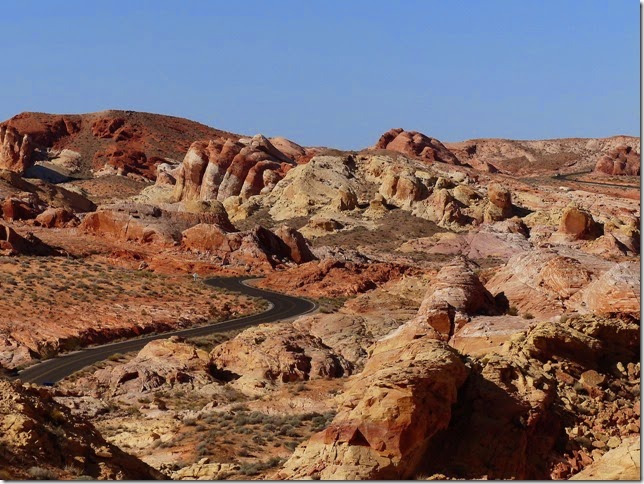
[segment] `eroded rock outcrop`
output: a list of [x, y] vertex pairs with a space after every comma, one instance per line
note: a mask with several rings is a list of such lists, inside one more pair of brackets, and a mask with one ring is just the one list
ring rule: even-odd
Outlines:
[[196, 142], [191, 146], [177, 172], [174, 196], [176, 200], [218, 200], [222, 201], [231, 196], [239, 196], [244, 200], [256, 195], [270, 191], [275, 185], [294, 164], [293, 160], [273, 146], [270, 141], [261, 135], [257, 135], [252, 138], [242, 138], [236, 141], [216, 139]]
[[4, 255], [40, 255], [45, 256], [58, 254], [56, 250], [45, 243], [31, 233], [21, 235], [8, 225], [0, 224], [0, 252]]
[[304, 165], [300, 165], [290, 171], [265, 200], [265, 205], [270, 207], [270, 213], [274, 220], [280, 221], [299, 216], [307, 216], [326, 209], [335, 212], [342, 210], [350, 210], [356, 207], [358, 183], [355, 177], [354, 161], [352, 157], [324, 156], [317, 156]]
[[27, 135], [21, 135], [14, 127], [8, 127], [4, 125], [0, 127], [0, 169], [5, 169], [22, 174], [34, 163], [32, 158], [34, 147], [31, 138]]
[[80, 225], [81, 230], [89, 233], [112, 236], [119, 240], [158, 244], [171, 246], [180, 243], [182, 239], [182, 232], [189, 228], [202, 223], [215, 225], [226, 231], [236, 231], [229, 221], [225, 210], [219, 202], [200, 202], [196, 201], [186, 206], [189, 211], [167, 211], [154, 206], [145, 204], [127, 203], [108, 205], [95, 212], [86, 215]]
[[[459, 394], [459, 399], [448, 429], [433, 439], [419, 471], [431, 475], [436, 473], [450, 478], [479, 479], [548, 479], [553, 471], [563, 479], [591, 462], [590, 453], [601, 455], [611, 435], [618, 440], [640, 430], [630, 424], [638, 418], [631, 405], [639, 405], [639, 393], [633, 394], [629, 385], [615, 376], [615, 365], [633, 367], [638, 358], [639, 330], [638, 325], [617, 320], [598, 319], [591, 317], [556, 323], [540, 323], [530, 330], [517, 334], [498, 351], [474, 362], [474, 368]], [[622, 425], [603, 427], [612, 418], [618, 416]]]
[[216, 347], [211, 353], [211, 371], [214, 376], [224, 381], [235, 381], [235, 385], [245, 391], [256, 392], [268, 386], [276, 384], [320, 378], [334, 378], [349, 375], [352, 368], [351, 364], [322, 343], [320, 339], [308, 334], [297, 331], [290, 322], [281, 324], [262, 325], [248, 329], [230, 340]]
[[641, 159], [640, 154], [630, 146], [621, 145], [600, 158], [596, 163], [594, 171], [610, 175], [619, 175], [640, 176]]
[[584, 289], [582, 297], [587, 309], [597, 314], [627, 314], [639, 319], [640, 315], [640, 281], [639, 262], [631, 261], [616, 264]]
[[325, 479], [400, 479], [412, 476], [433, 436], [448, 425], [451, 414], [451, 404], [455, 402], [458, 389], [469, 373], [455, 351], [437, 339], [437, 333], [428, 325], [415, 321], [408, 323], [375, 344], [362, 372], [354, 377], [348, 385], [338, 413], [329, 427], [298, 447], [279, 473], [279, 478], [294, 479], [311, 477]]
[[586, 258], [583, 263], [578, 258], [560, 255], [556, 251], [549, 249], [540, 249], [519, 254], [509, 259], [505, 266], [496, 272], [486, 284], [487, 289], [496, 296], [507, 298], [510, 305], [527, 314], [548, 317], [563, 313], [568, 309], [576, 309], [580, 307], [582, 290], [592, 281], [595, 273], [592, 266], [586, 264], [589, 260], [597, 265], [596, 270], [602, 271], [607, 264], [600, 259], [596, 261]]
[[148, 392], [163, 386], [171, 386], [180, 384], [202, 385], [213, 381], [208, 371], [209, 361], [208, 353], [190, 344], [175, 336], [167, 339], [156, 340], [149, 343], [132, 359], [126, 363], [109, 368], [98, 370], [79, 384], [84, 386], [91, 387], [96, 395], [118, 395]]
[[460, 165], [458, 158], [438, 140], [415, 131], [406, 131], [401, 128], [396, 128], [388, 131], [382, 135], [374, 147], [374, 149], [385, 149], [399, 152], [414, 158], [418, 158], [424, 161], [431, 162], [439, 162]]
[[558, 230], [560, 234], [564, 234], [570, 237], [574, 240], [582, 240], [595, 238], [601, 235], [602, 229], [595, 221], [592, 216], [588, 211], [580, 209], [574, 206], [569, 206], [562, 212]]
[[0, 455], [0, 467], [4, 470], [3, 478], [18, 479], [32, 479], [37, 477], [28, 473], [30, 468], [37, 467], [53, 478], [70, 479], [74, 473], [101, 479], [163, 479], [163, 475], [134, 456], [127, 454], [117, 447], [107, 442], [89, 422], [72, 414], [68, 408], [55, 402], [49, 392], [45, 389], [27, 388], [18, 383], [0, 380], [0, 441], [3, 451]]
[[438, 272], [421, 305], [417, 318], [427, 323], [440, 333], [443, 339], [448, 340], [454, 332], [456, 326], [466, 324], [468, 315], [479, 314], [498, 314], [502, 312], [494, 298], [481, 282], [474, 271], [475, 265], [465, 258], [457, 257]]
[[34, 223], [40, 226], [50, 228], [61, 228], [75, 226], [80, 222], [73, 212], [64, 208], [50, 208], [39, 214], [35, 219]]
[[259, 226], [243, 232], [229, 231], [216, 224], [198, 224], [182, 232], [181, 246], [196, 252], [213, 254], [221, 257], [226, 264], [245, 265], [252, 267], [265, 266], [268, 270], [281, 263], [288, 261], [299, 263], [309, 262], [315, 259], [306, 239], [296, 230], [285, 226], [280, 227], [274, 232]]

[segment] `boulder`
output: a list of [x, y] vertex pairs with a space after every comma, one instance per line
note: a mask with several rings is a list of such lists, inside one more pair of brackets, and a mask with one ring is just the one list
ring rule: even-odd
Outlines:
[[24, 220], [35, 219], [42, 209], [38, 206], [37, 197], [31, 196], [25, 200], [17, 198], [11, 197], [5, 199], [0, 206], [0, 212], [5, 221]]
[[588, 211], [580, 209], [574, 206], [568, 206], [563, 212], [560, 220], [558, 232], [566, 235], [570, 237], [574, 240], [585, 240], [595, 238], [601, 234], [601, 226], [595, 222], [592, 216]]
[[73, 212], [64, 208], [50, 208], [38, 215], [35, 219], [34, 223], [36, 225], [48, 228], [60, 228], [78, 225], [78, 219]]
[[316, 259], [310, 248], [308, 242], [300, 232], [286, 225], [282, 225], [274, 230], [275, 235], [280, 238], [285, 245], [287, 254], [290, 259], [299, 264], [312, 261]]

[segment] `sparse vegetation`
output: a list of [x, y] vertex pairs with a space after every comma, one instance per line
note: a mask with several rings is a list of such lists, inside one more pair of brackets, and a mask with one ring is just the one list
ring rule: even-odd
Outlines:
[[55, 480], [58, 476], [52, 471], [43, 467], [35, 466], [29, 468], [28, 473], [31, 478], [35, 480]]

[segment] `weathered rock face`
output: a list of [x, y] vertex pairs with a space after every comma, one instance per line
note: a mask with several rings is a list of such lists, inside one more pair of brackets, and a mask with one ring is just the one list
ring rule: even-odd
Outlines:
[[[567, 468], [568, 476], [572, 466], [579, 470], [578, 460], [593, 461], [588, 457], [592, 450], [605, 444], [592, 445], [593, 440], [608, 439], [601, 425], [639, 401], [624, 391], [613, 376], [615, 365], [632, 365], [638, 359], [639, 329], [637, 325], [620, 321], [589, 318], [556, 323], [541, 323], [527, 332], [517, 334], [495, 354], [489, 354], [474, 364], [470, 377], [463, 386], [448, 429], [434, 438], [425, 456], [425, 465], [418, 470], [430, 474], [438, 473], [451, 478], [477, 479], [486, 476], [490, 479], [547, 479], [554, 468]], [[618, 431], [628, 436], [630, 425], [625, 419]], [[559, 452], [567, 454], [565, 459], [554, 457]]]
[[97, 395], [117, 395], [148, 392], [163, 386], [173, 386], [179, 384], [204, 385], [213, 381], [208, 371], [209, 359], [207, 352], [199, 349], [175, 336], [167, 339], [156, 340], [149, 343], [129, 362], [111, 368], [101, 369], [88, 377], [88, 381], [81, 384], [93, 389]]
[[488, 195], [489, 203], [486, 205], [484, 215], [484, 221], [489, 223], [503, 220], [512, 216], [513, 212], [513, 208], [511, 194], [509, 190], [497, 183], [493, 183], [488, 188]]
[[228, 463], [196, 463], [180, 469], [172, 474], [172, 480], [205, 480], [209, 481], [214, 480], [223, 480], [240, 470], [239, 464]]
[[22, 174], [34, 163], [32, 158], [34, 147], [29, 135], [22, 135], [14, 128], [2, 125], [0, 128], [0, 169], [5, 169]]
[[390, 204], [399, 207], [410, 208], [413, 202], [426, 198], [428, 193], [427, 187], [416, 177], [410, 173], [403, 173], [397, 174], [389, 172], [385, 175], [379, 190], [380, 195]]
[[31, 233], [28, 233], [24, 236], [20, 235], [11, 227], [0, 223], [0, 252], [4, 255], [40, 255], [45, 256], [50, 255], [54, 255], [58, 252], [43, 242]]
[[38, 215], [35, 219], [34, 223], [40, 226], [50, 228], [59, 228], [75, 226], [79, 223], [78, 219], [73, 212], [64, 208], [50, 208]]
[[146, 206], [129, 206], [127, 207], [119, 207], [114, 210], [107, 210], [103, 209], [86, 215], [80, 225], [81, 230], [98, 235], [106, 235], [114, 237], [118, 240], [129, 241], [135, 241], [145, 243], [154, 243], [164, 245], [175, 245], [177, 237], [176, 231], [172, 226], [162, 219], [162, 211], [156, 207]]
[[230, 140], [220, 140], [200, 141], [193, 143], [178, 170], [174, 194], [176, 200], [218, 200], [222, 201], [231, 196], [239, 196], [245, 200], [260, 193], [270, 191], [294, 163], [292, 159], [273, 146], [270, 141], [261, 135], [257, 135], [250, 139], [243, 138], [236, 141]]
[[280, 238], [287, 248], [288, 256], [290, 259], [299, 264], [312, 261], [316, 259], [311, 250], [307, 241], [300, 232], [285, 225], [280, 225], [274, 232], [277, 237]]
[[196, 252], [216, 254], [221, 257], [225, 263], [237, 265], [248, 265], [252, 267], [265, 266], [268, 270], [285, 261], [292, 261], [298, 263], [308, 262], [315, 259], [305, 238], [297, 231], [286, 226], [280, 227], [274, 233], [260, 226], [256, 226], [254, 229], [242, 232], [230, 232], [215, 224], [198, 224], [182, 232], [182, 246]]
[[354, 161], [352, 157], [324, 156], [317, 156], [304, 165], [300, 165], [289, 171], [284, 179], [280, 181], [272, 192], [265, 200], [265, 205], [271, 207], [269, 212], [274, 219], [279, 221], [300, 216], [307, 216], [322, 210], [329, 210], [336, 212], [343, 209], [349, 210], [355, 207], [356, 195], [358, 188], [355, 177]]
[[434, 222], [443, 227], [458, 229], [468, 223], [468, 217], [461, 211], [462, 206], [452, 195], [447, 188], [436, 189], [427, 199], [425, 199], [414, 208], [413, 214], [420, 217]]
[[576, 207], [567, 207], [563, 212], [560, 220], [559, 229], [560, 233], [568, 235], [576, 240], [595, 238], [601, 234], [601, 228], [594, 220], [592, 216], [589, 212], [580, 209]]
[[466, 323], [468, 314], [497, 314], [501, 313], [492, 295], [483, 285], [473, 270], [474, 264], [463, 257], [457, 257], [438, 272], [421, 305], [417, 318], [432, 326], [446, 340], [452, 336], [456, 324], [462, 325]]
[[351, 364], [322, 343], [320, 339], [308, 334], [297, 331], [290, 322], [281, 324], [261, 325], [246, 330], [232, 339], [216, 347], [211, 353], [211, 372], [215, 377], [225, 381], [235, 380], [235, 385], [245, 391], [256, 392], [268, 386], [281, 383], [321, 378], [333, 378], [349, 375], [352, 368]]
[[431, 162], [442, 162], [456, 165], [460, 165], [460, 162], [456, 156], [439, 141], [416, 131], [406, 131], [401, 128], [396, 128], [388, 131], [382, 135], [374, 147], [376, 149], [386, 149], [399, 152], [414, 158], [418, 158], [424, 161]]
[[135, 457], [126, 453], [104, 440], [92, 424], [72, 414], [68, 408], [55, 402], [50, 393], [43, 389], [26, 388], [17, 383], [0, 380], [0, 441], [3, 451], [0, 455], [0, 467], [4, 470], [3, 478], [20, 479], [34, 479], [27, 471], [33, 466], [43, 467], [57, 478], [71, 479], [70, 469], [76, 469], [86, 476], [103, 479], [162, 479], [163, 475]]
[[639, 319], [640, 315], [640, 281], [639, 262], [632, 261], [619, 263], [603, 274], [595, 281], [590, 284], [584, 289], [582, 297], [587, 309], [597, 314], [627, 314]]
[[494, 295], [503, 294], [510, 304], [523, 312], [530, 313], [536, 316], [544, 316], [548, 317], [563, 313], [568, 309], [577, 309], [581, 301], [579, 292], [591, 282], [593, 274], [592, 268], [572, 257], [559, 256], [555, 251], [546, 248], [514, 255], [486, 284], [487, 289]]
[[622, 136], [615, 136], [608, 138], [580, 139], [576, 138], [522, 141], [518, 140], [498, 139], [478, 139], [444, 144], [464, 163], [468, 163], [476, 169], [486, 169], [485, 165], [490, 163], [499, 170], [516, 175], [530, 175], [551, 173], [559, 171], [562, 166], [574, 167], [573, 171], [579, 171], [593, 168], [600, 157], [612, 151], [621, 146], [627, 145], [636, 151], [640, 150], [640, 137]]
[[634, 436], [623, 440], [617, 447], [610, 450], [599, 459], [591, 464], [580, 472], [571, 477], [571, 480], [582, 480], [586, 481], [603, 480], [626, 480], [637, 481], [641, 480], [641, 471], [640, 464], [641, 460], [640, 441], [640, 436]]
[[277, 476], [281, 478], [292, 479], [315, 477], [326, 479], [400, 479], [412, 476], [433, 436], [448, 425], [451, 414], [451, 404], [455, 402], [458, 389], [465, 380], [467, 373], [466, 367], [451, 348], [436, 339], [437, 334], [427, 325], [411, 322], [375, 344], [363, 371], [351, 380], [344, 395], [338, 414], [328, 428], [313, 437], [298, 448]]
[[42, 209], [38, 205], [37, 197], [32, 196], [25, 199], [21, 199], [10, 197], [4, 200], [0, 206], [0, 212], [4, 221], [25, 220], [35, 219]]
[[641, 163], [640, 154], [630, 146], [621, 145], [600, 158], [595, 165], [595, 171], [610, 175], [622, 175], [639, 176]]
[[421, 252], [431, 254], [461, 255], [471, 259], [481, 259], [492, 257], [507, 260], [518, 253], [528, 251], [533, 248], [527, 239], [527, 229], [520, 219], [514, 218], [491, 224], [484, 224], [472, 230], [458, 234], [448, 232], [439, 234], [432, 237], [416, 239], [406, 242], [398, 249], [402, 252]]
[[268, 274], [258, 285], [262, 287], [271, 288], [300, 295], [327, 297], [336, 297], [352, 295], [373, 289], [389, 281], [401, 278], [408, 268], [399, 265], [383, 263], [347, 262], [331, 258], [325, 258], [323, 254], [320, 254], [321, 261], [315, 261], [290, 269], [285, 273]]
[[113, 236], [119, 240], [128, 241], [134, 241], [164, 245], [175, 245], [182, 241], [182, 232], [189, 228], [202, 223], [215, 225], [226, 231], [235, 231], [228, 218], [225, 210], [219, 202], [196, 202], [185, 206], [192, 211], [166, 211], [150, 205], [129, 203], [117, 204], [103, 207], [98, 211], [86, 215], [80, 225], [81, 229], [89, 233]]
[[83, 212], [90, 212], [96, 210], [96, 204], [83, 195], [56, 185], [39, 180], [34, 183], [29, 182], [25, 180], [16, 173], [6, 170], [0, 170], [0, 183], [9, 185], [13, 191], [20, 191], [14, 197], [25, 201], [36, 208], [41, 211], [48, 207], [57, 208], [64, 208], [76, 213]]

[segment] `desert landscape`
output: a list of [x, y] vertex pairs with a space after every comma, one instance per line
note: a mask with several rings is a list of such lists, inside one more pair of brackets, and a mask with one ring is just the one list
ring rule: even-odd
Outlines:
[[0, 479], [172, 479], [176, 480], [333, 479], [640, 479], [640, 138], [628, 136], [536, 140], [478, 139], [447, 143], [412, 129], [393, 128], [359, 151], [300, 144], [288, 138], [226, 132], [175, 116], [115, 110], [84, 114], [22, 113], [0, 123]]

